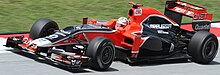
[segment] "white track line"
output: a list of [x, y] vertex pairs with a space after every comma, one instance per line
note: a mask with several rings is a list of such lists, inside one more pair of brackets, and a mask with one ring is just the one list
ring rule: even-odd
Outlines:
[[220, 23], [213, 23], [212, 22], [211, 27], [215, 27], [220, 28]]
[[11, 52], [6, 50], [11, 49], [13, 48], [8, 48], [4, 46], [2, 46], [6, 44], [6, 39], [4, 38], [0, 38], [0, 54], [3, 53], [9, 53]]

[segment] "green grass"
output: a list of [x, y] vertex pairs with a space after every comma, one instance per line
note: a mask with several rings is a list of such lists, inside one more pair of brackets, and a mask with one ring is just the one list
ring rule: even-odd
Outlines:
[[[144, 4], [144, 7], [151, 7], [156, 8], [160, 11], [163, 12], [164, 8], [165, 0], [1, 0], [0, 3], [0, 33], [11, 32], [18, 32], [29, 31], [30, 28], [35, 21], [40, 18], [49, 18], [57, 22], [60, 26], [62, 28], [68, 25], [73, 25], [82, 23], [81, 22], [81, 18], [86, 17], [93, 18], [101, 20], [102, 19], [108, 20], [113, 18], [117, 18], [123, 16], [127, 16], [127, 12], [131, 5], [126, 4], [130, 1], [132, 1]], [[185, 1], [205, 7], [208, 9], [208, 12], [214, 14], [214, 20], [220, 20], [220, 10], [219, 6], [220, 2], [219, 0], [183, 0]], [[189, 21], [189, 18], [184, 20]]]

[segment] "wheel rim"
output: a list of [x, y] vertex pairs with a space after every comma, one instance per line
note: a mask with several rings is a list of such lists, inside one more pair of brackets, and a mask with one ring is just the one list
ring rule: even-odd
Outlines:
[[44, 29], [42, 32], [43, 35], [41, 37], [47, 36], [53, 34], [55, 30], [55, 28], [50, 28], [48, 29]]
[[103, 64], [109, 64], [107, 63], [111, 62], [113, 54], [113, 50], [111, 46], [107, 46], [103, 48], [103, 52], [101, 54], [101, 60]]
[[209, 41], [205, 46], [204, 51], [204, 55], [209, 58], [212, 58], [215, 54], [216, 50], [215, 52], [216, 48], [216, 43], [213, 41]]

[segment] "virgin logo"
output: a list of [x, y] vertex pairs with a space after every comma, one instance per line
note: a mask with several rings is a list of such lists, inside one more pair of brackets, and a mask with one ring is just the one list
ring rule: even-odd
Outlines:
[[191, 16], [195, 15], [194, 14], [194, 12], [190, 11], [189, 10], [177, 7], [175, 7], [175, 11], [181, 13]]
[[30, 45], [32, 41], [33, 40], [29, 40], [29, 38], [24, 38], [23, 40], [24, 42], [23, 43], [27, 45]]

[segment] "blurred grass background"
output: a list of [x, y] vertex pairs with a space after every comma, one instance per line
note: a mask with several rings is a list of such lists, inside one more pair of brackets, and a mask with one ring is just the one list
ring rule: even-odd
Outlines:
[[[73, 25], [80, 24], [83, 17], [96, 18], [94, 19], [104, 20], [108, 20], [113, 18], [117, 18], [123, 16], [127, 16], [127, 13], [128, 9], [132, 6], [127, 4], [129, 1], [133, 1], [138, 3], [142, 3], [145, 7], [150, 7], [155, 8], [162, 12], [164, 11], [164, 8], [166, 0], [0, 0], [0, 33], [11, 32], [20, 32], [29, 31], [30, 28], [35, 21], [40, 18], [49, 18], [55, 21], [59, 24], [61, 28], [63, 28], [68, 25]], [[220, 20], [220, 1], [218, 0], [182, 0], [184, 1], [201, 6], [207, 8], [208, 12], [214, 14], [213, 20]], [[185, 22], [190, 22], [190, 19], [184, 19]]]

